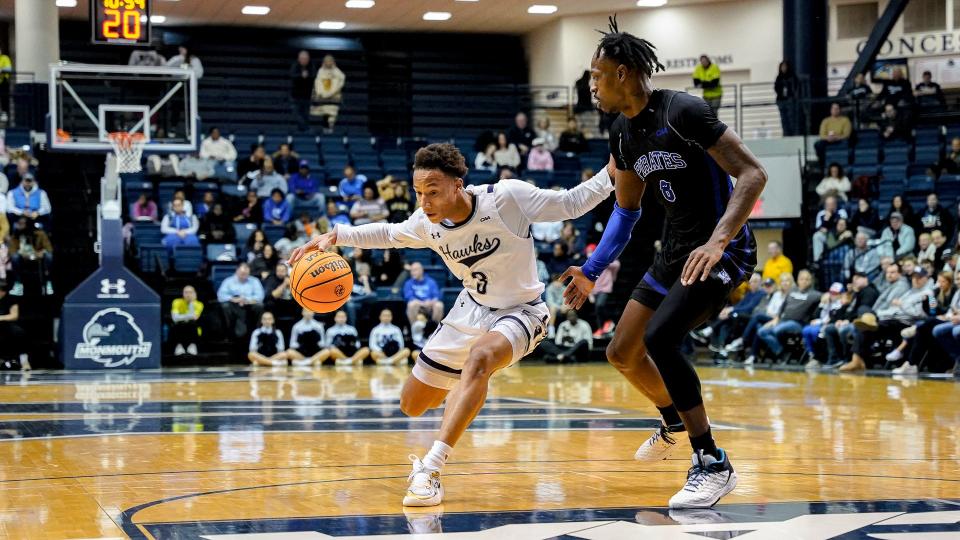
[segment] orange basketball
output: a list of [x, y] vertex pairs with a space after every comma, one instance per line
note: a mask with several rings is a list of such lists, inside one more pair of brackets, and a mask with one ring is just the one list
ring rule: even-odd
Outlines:
[[339, 254], [319, 251], [313, 251], [298, 260], [293, 267], [291, 277], [291, 288], [294, 299], [302, 306], [318, 313], [328, 313], [336, 311], [349, 300], [354, 282], [353, 274], [348, 263]]

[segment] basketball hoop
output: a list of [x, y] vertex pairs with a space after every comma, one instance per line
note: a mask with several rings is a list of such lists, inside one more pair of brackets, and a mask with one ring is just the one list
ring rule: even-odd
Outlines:
[[110, 132], [108, 137], [117, 159], [117, 173], [130, 173], [142, 171], [141, 158], [146, 139], [144, 134], [137, 132], [133, 133], [127, 132]]

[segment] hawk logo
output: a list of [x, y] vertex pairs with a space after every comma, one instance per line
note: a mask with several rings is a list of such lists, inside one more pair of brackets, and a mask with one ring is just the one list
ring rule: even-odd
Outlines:
[[139, 358], [149, 358], [153, 343], [144, 341], [143, 332], [131, 315], [119, 308], [111, 307], [95, 313], [83, 328], [83, 342], [77, 344], [74, 354], [77, 359], [88, 359], [101, 364], [108, 368], [115, 368], [129, 365]]

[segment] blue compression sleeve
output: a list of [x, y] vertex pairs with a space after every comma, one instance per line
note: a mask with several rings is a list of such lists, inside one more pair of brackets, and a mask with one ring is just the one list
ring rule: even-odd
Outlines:
[[582, 270], [586, 277], [592, 281], [596, 281], [600, 275], [612, 262], [618, 258], [631, 238], [632, 230], [641, 215], [641, 208], [633, 211], [623, 209], [615, 203], [614, 209], [597, 247], [586, 263], [582, 266]]

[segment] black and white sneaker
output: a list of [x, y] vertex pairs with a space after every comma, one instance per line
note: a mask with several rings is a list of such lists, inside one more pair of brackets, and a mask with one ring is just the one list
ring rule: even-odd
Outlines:
[[718, 449], [719, 459], [699, 451], [693, 454], [692, 461], [692, 466], [688, 471], [686, 485], [669, 500], [669, 507], [673, 509], [692, 508], [709, 508], [718, 502], [720, 498], [732, 491], [737, 483], [737, 476], [725, 453], [722, 449]]
[[668, 459], [670, 455], [676, 447], [677, 442], [673, 434], [684, 431], [683, 424], [676, 426], [668, 426], [661, 422], [659, 429], [646, 441], [639, 447], [635, 454], [634, 459], [643, 462], [652, 462]]

